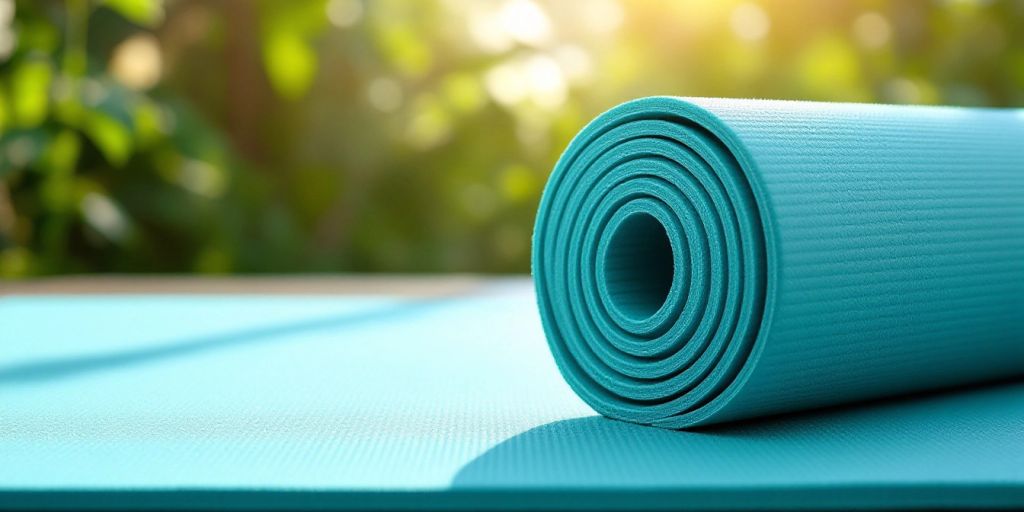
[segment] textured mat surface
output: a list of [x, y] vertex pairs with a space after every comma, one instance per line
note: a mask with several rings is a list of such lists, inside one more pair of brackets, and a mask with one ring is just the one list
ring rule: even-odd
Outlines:
[[611, 417], [672, 428], [688, 427], [1010, 377], [1024, 373], [1024, 111], [711, 99], [647, 98], [618, 106], [587, 125], [563, 154], [545, 190], [534, 234], [533, 268], [544, 327], [559, 368], [575, 391], [595, 409]]
[[0, 297], [0, 508], [142, 509], [507, 508], [533, 507], [590, 509], [1004, 507], [1024, 505], [1024, 384], [1011, 383], [687, 432], [673, 432], [599, 417], [568, 388], [553, 363], [539, 322], [531, 284], [524, 280], [486, 287], [468, 295], [436, 299], [218, 296]]

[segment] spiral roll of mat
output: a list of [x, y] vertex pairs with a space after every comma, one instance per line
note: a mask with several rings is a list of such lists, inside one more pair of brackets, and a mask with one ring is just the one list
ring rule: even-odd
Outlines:
[[1024, 375], [1024, 111], [656, 97], [627, 102], [601, 115], [578, 134], [560, 158], [544, 192], [534, 231], [533, 270], [542, 322], [558, 366], [573, 389], [597, 411], [612, 417], [673, 429]]

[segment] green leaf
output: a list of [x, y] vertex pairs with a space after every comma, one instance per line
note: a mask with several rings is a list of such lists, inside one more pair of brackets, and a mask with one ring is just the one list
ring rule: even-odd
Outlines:
[[6, 90], [3, 83], [0, 81], [0, 137], [2, 137], [6, 128], [10, 122], [10, 118], [11, 116], [8, 105], [9, 105]]
[[0, 277], [9, 278], [13, 278], [27, 276], [32, 272], [33, 260], [33, 255], [29, 250], [23, 247], [14, 247], [0, 251]]
[[134, 105], [134, 110], [132, 113], [132, 123], [135, 127], [137, 147], [141, 149], [151, 147], [164, 138], [168, 133], [166, 117], [159, 105], [145, 98], [143, 98]]
[[423, 42], [423, 36], [412, 26], [396, 24], [382, 27], [374, 34], [385, 56], [403, 75], [413, 77], [422, 77], [432, 68], [434, 56], [430, 47]]
[[287, 99], [296, 99], [306, 94], [313, 83], [318, 67], [317, 56], [311, 41], [320, 34], [327, 25], [325, 4], [323, 0], [295, 0], [290, 2], [269, 1], [261, 3], [262, 57], [271, 84], [277, 92]]
[[110, 115], [100, 111], [93, 110], [86, 114], [83, 128], [86, 134], [97, 147], [109, 163], [118, 167], [123, 166], [132, 152], [132, 141], [130, 129]]
[[164, 14], [163, 0], [103, 0], [103, 5], [117, 12], [127, 19], [135, 23], [148, 27], [154, 26], [163, 20]]
[[310, 87], [315, 76], [317, 67], [316, 55], [313, 50], [298, 34], [282, 31], [276, 31], [266, 36], [263, 46], [263, 58], [271, 84], [283, 96], [288, 99], [296, 99], [304, 95]]
[[42, 153], [41, 164], [45, 170], [52, 173], [71, 174], [74, 168], [77, 163], [80, 151], [80, 136], [76, 133], [70, 130], [63, 130], [54, 137]]
[[53, 70], [52, 65], [48, 60], [33, 58], [21, 63], [13, 72], [11, 79], [11, 93], [13, 116], [16, 125], [24, 127], [32, 127], [37, 126], [43, 122], [48, 114], [50, 86], [53, 78]]

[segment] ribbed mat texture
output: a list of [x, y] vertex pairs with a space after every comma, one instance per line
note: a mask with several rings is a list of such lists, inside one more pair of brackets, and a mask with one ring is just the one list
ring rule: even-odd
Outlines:
[[572, 388], [593, 408], [610, 417], [671, 428], [682, 428], [1018, 376], [1024, 373], [1024, 111], [986, 109], [655, 97], [628, 102], [601, 115], [579, 133], [561, 157], [544, 192], [534, 234], [533, 271], [543, 325], [559, 369]]
[[529, 280], [514, 279], [443, 297], [195, 296], [188, 295], [0, 297], [0, 510], [523, 510], [679, 510], [1022, 509], [1024, 503], [1024, 382], [987, 386], [688, 431], [651, 428], [599, 416], [566, 385], [549, 353]]

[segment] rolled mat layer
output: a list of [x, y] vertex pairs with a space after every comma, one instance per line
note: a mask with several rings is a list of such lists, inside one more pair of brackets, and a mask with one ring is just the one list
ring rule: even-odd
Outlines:
[[586, 402], [606, 416], [670, 428], [682, 428], [1024, 375], [1024, 110], [1007, 110], [655, 97], [628, 102], [601, 115], [578, 134], [560, 158], [544, 192], [534, 231], [533, 270], [541, 317], [552, 352], [565, 379]]

